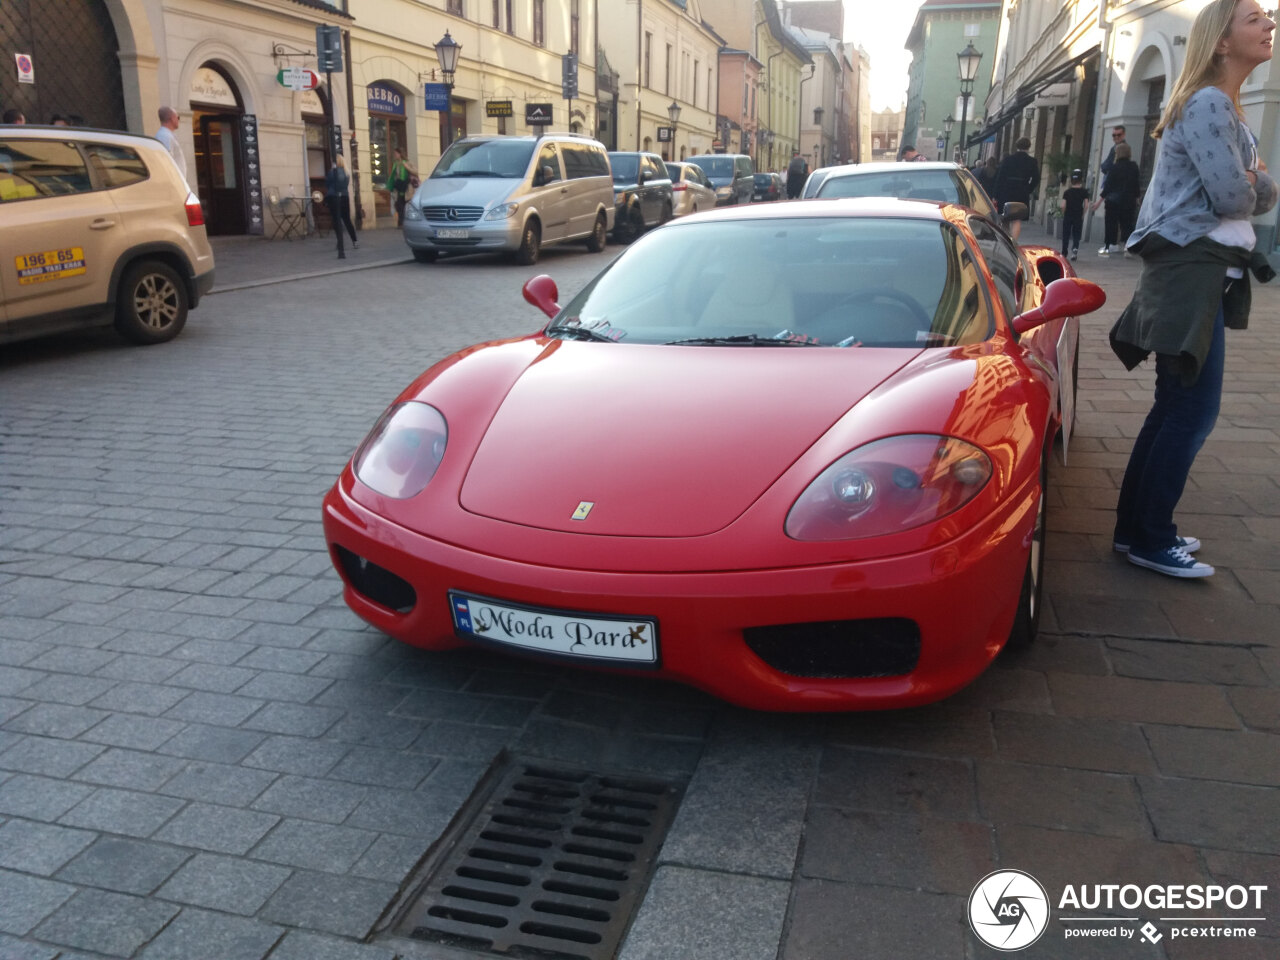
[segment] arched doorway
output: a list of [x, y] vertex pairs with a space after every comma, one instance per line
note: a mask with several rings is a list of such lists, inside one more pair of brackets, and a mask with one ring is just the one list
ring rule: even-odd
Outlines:
[[409, 157], [406, 117], [406, 104], [410, 97], [397, 86], [388, 81], [376, 81], [369, 84], [366, 89], [369, 120], [369, 175], [373, 192], [375, 216], [380, 218], [392, 216], [392, 200], [387, 188], [387, 179], [393, 159], [393, 150], [400, 149], [405, 156]]
[[212, 62], [207, 62], [193, 73], [190, 90], [197, 191], [204, 207], [207, 230], [210, 235], [233, 235], [247, 233], [247, 227], [241, 121], [244, 112], [242, 99], [235, 83], [221, 67]]
[[[103, 0], [12, 0], [0, 4], [0, 54], [5, 62], [0, 72], [0, 102], [7, 109], [13, 106], [23, 111], [30, 123], [49, 123], [57, 113], [78, 124], [111, 129], [127, 129], [117, 34]], [[16, 54], [25, 54], [33, 60], [35, 83], [19, 83], [14, 67]]]

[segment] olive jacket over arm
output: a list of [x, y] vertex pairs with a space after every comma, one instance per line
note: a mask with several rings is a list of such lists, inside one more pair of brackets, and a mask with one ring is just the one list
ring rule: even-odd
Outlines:
[[1128, 369], [1133, 369], [1152, 352], [1181, 357], [1183, 384], [1194, 384], [1210, 348], [1218, 306], [1223, 306], [1226, 327], [1244, 330], [1248, 324], [1251, 296], [1248, 275], [1232, 282], [1224, 294], [1227, 267], [1249, 268], [1261, 283], [1276, 276], [1262, 253], [1225, 245], [1204, 237], [1181, 246], [1157, 234], [1149, 234], [1133, 248], [1145, 261], [1134, 296], [1109, 333], [1112, 349]]

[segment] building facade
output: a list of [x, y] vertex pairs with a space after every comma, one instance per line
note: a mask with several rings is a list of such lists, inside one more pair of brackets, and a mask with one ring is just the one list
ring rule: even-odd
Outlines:
[[[994, 59], [1000, 24], [1001, 4], [998, 0], [924, 0], [904, 46], [912, 55], [902, 143], [912, 145], [929, 159], [942, 159], [944, 153], [956, 155], [962, 128], [966, 136], [977, 126], [990, 87], [991, 63]], [[970, 43], [983, 56], [971, 93], [967, 99], [962, 96], [957, 57]], [[955, 122], [949, 138], [945, 128], [947, 116]]]

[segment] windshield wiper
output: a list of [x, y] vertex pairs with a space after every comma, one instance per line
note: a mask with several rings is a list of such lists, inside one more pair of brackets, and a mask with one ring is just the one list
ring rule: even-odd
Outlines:
[[[573, 324], [549, 325], [543, 332], [548, 335], [559, 336], [564, 339], [584, 340], [584, 341], [616, 343], [617, 341], [614, 337], [591, 328]], [[611, 326], [608, 330], [615, 330]]]
[[667, 342], [667, 345], [719, 345], [803, 347], [822, 345], [816, 342], [768, 337], [751, 334], [714, 337], [696, 337], [680, 339]]

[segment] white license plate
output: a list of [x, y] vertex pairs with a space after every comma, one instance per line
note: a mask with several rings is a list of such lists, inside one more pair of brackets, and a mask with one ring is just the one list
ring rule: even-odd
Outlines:
[[465, 229], [449, 228], [436, 229], [435, 234], [436, 238], [441, 239], [465, 239], [469, 238], [469, 230]]
[[629, 665], [657, 664], [657, 624], [653, 618], [617, 617], [577, 613], [522, 606], [450, 591], [449, 599], [456, 632], [465, 636], [542, 652], [597, 661], [623, 662]]

